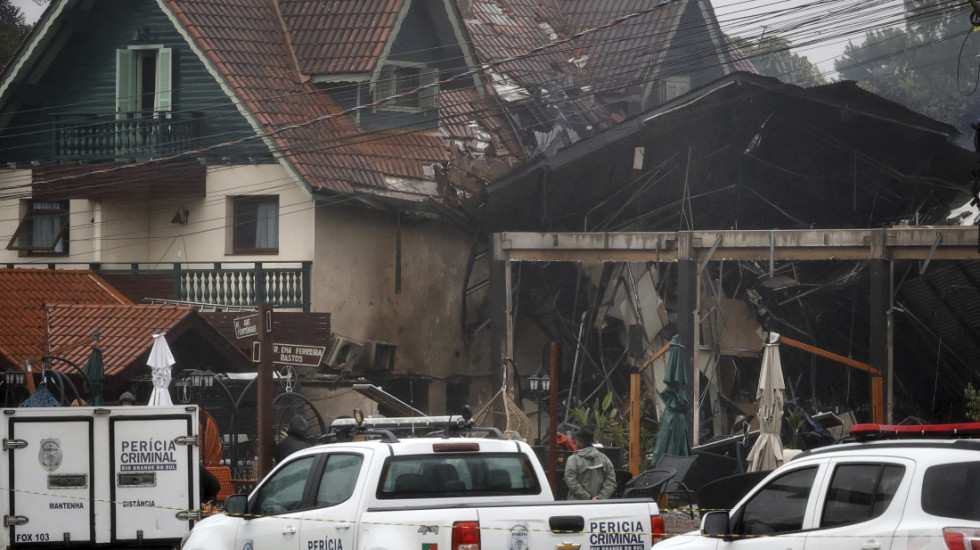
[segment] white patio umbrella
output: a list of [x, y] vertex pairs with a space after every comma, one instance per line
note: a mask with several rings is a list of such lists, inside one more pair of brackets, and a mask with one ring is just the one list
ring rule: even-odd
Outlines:
[[765, 345], [757, 394], [758, 414], [760, 432], [748, 455], [749, 472], [772, 470], [783, 463], [783, 449], [780, 437], [782, 423], [785, 386], [783, 377], [778, 345], [779, 333], [769, 332], [769, 340]]
[[171, 368], [176, 362], [166, 341], [164, 333], [153, 334], [154, 342], [147, 363], [151, 368], [153, 388], [148, 405], [153, 406], [168, 406], [173, 404], [169, 392], [169, 385], [171, 381]]

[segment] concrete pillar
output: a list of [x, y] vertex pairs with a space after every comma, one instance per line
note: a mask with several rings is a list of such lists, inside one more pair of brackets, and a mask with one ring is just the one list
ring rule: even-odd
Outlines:
[[678, 232], [677, 302], [677, 327], [684, 350], [689, 379], [688, 390], [690, 402], [692, 403], [692, 414], [688, 415], [689, 444], [698, 428], [695, 423], [697, 397], [694, 392], [696, 384], [698, 373], [694, 360], [695, 338], [695, 318], [697, 302], [697, 262], [694, 253], [692, 239], [694, 235], [690, 232]]
[[871, 257], [869, 264], [869, 364], [883, 373], [884, 391], [884, 417], [871, 420], [891, 422], [892, 401], [891, 396], [892, 377], [891, 332], [892, 290], [892, 262], [886, 258], [885, 247], [886, 230], [874, 231], [871, 244]]
[[489, 303], [491, 323], [490, 361], [489, 370], [491, 388], [499, 388], [502, 380], [502, 369], [503, 361], [509, 341], [513, 336], [509, 329], [509, 286], [507, 279], [509, 272], [505, 261], [495, 260], [490, 262], [489, 277], [490, 282], [489, 291]]

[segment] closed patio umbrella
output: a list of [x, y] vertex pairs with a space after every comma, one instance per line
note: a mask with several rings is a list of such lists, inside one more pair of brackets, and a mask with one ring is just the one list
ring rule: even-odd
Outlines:
[[89, 405], [98, 406], [104, 405], [103, 395], [105, 376], [102, 348], [95, 346], [92, 350], [83, 371], [90, 392], [89, 399]]
[[153, 406], [168, 406], [173, 404], [169, 392], [169, 385], [171, 381], [171, 367], [176, 363], [163, 333], [153, 335], [154, 341], [147, 363], [151, 368], [153, 388], [148, 405]]
[[664, 401], [666, 408], [657, 437], [652, 457], [651, 464], [656, 465], [663, 455], [686, 456], [691, 455], [688, 439], [687, 413], [690, 408], [690, 400], [686, 392], [687, 380], [687, 373], [684, 349], [680, 339], [680, 335], [675, 335], [672, 340], [667, 359], [667, 365], [664, 380], [666, 387], [660, 394]]
[[756, 398], [758, 406], [757, 416], [760, 428], [759, 435], [752, 447], [747, 458], [749, 465], [748, 471], [753, 472], [774, 469], [783, 463], [783, 449], [780, 437], [783, 413], [785, 386], [778, 347], [779, 333], [769, 332], [769, 340], [765, 346]]

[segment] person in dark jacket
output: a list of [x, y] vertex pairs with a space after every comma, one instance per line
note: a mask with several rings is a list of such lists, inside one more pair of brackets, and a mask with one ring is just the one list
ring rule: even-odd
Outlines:
[[275, 452], [275, 462], [279, 463], [291, 454], [299, 450], [309, 447], [307, 439], [308, 424], [304, 418], [300, 415], [296, 415], [291, 419], [288, 427], [286, 436], [278, 442]]
[[202, 464], [199, 465], [200, 483], [200, 497], [202, 503], [208, 503], [214, 501], [221, 489], [221, 484], [217, 477], [213, 474]]
[[576, 431], [573, 437], [579, 444], [579, 450], [575, 451], [565, 462], [564, 478], [568, 489], [568, 499], [608, 499], [616, 489], [616, 480], [615, 469], [610, 459], [592, 445], [594, 434], [592, 428], [586, 426]]

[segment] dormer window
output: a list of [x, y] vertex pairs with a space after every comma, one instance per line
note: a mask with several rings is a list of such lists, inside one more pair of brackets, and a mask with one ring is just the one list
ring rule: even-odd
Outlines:
[[439, 108], [439, 87], [434, 85], [439, 79], [438, 69], [416, 63], [388, 61], [382, 68], [375, 89], [375, 102], [399, 94], [409, 92], [423, 86], [430, 86], [415, 92], [388, 101], [378, 106], [376, 110], [384, 110], [416, 113]]

